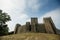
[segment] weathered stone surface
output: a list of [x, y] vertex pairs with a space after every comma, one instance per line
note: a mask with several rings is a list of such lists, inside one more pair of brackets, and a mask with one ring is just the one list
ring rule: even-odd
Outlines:
[[31, 30], [30, 22], [26, 22], [26, 31], [28, 32], [32, 31]]
[[21, 25], [20, 24], [16, 24], [15, 31], [14, 29], [14, 34], [16, 34], [17, 33], [19, 29], [18, 29]]
[[57, 34], [56, 31], [57, 33], [56, 28], [51, 18], [52, 17], [50, 17], [42, 19], [44, 20], [44, 23], [39, 24], [38, 21], [38, 19], [36, 18], [31, 18], [31, 25], [30, 22], [26, 22], [26, 24], [21, 26], [16, 26], [14, 33], [22, 33], [31, 32], [35, 32], [44, 33]]
[[46, 33], [45, 26], [44, 24], [38, 24], [37, 31], [37, 32]]
[[52, 17], [47, 17], [49, 18], [44, 18], [44, 20], [45, 28], [47, 33], [51, 33], [55, 34], [56, 32], [55, 26], [51, 18]]
[[38, 25], [38, 19], [36, 18], [31, 18], [31, 30], [32, 32], [36, 32], [36, 29]]

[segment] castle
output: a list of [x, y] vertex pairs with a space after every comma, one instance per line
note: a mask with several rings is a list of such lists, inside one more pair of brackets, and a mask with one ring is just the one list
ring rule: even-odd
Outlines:
[[38, 20], [38, 18], [31, 18], [31, 22], [26, 22], [26, 24], [21, 26], [21, 25], [16, 26], [14, 32], [14, 34], [23, 33], [32, 32], [43, 33], [56, 34], [56, 28], [51, 18], [52, 17], [46, 17], [48, 18], [43, 18], [44, 23], [40, 23], [39, 25]]

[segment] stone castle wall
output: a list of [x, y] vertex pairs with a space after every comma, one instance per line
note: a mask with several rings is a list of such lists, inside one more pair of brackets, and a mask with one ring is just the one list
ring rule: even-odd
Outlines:
[[37, 32], [46, 33], [45, 25], [43, 24], [38, 24], [37, 31]]
[[42, 19], [44, 20], [44, 23], [43, 24], [39, 24], [38, 21], [38, 19], [36, 18], [31, 18], [31, 24], [30, 22], [26, 22], [26, 24], [15, 28], [15, 33], [21, 33], [32, 32], [36, 32], [43, 33], [47, 33], [56, 34], [56, 29], [54, 24], [51, 18], [52, 17], [50, 17]]

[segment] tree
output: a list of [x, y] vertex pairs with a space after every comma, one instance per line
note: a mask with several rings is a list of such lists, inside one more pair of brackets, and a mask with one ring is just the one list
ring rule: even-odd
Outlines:
[[4, 23], [11, 20], [9, 15], [6, 13], [2, 13], [2, 10], [0, 10], [0, 21]]
[[8, 28], [6, 24], [6, 22], [11, 20], [9, 15], [7, 13], [3, 13], [1, 9], [0, 11], [0, 35], [4, 35], [8, 34]]

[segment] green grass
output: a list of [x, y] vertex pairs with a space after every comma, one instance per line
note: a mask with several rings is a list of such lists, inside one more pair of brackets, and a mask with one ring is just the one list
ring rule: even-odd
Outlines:
[[60, 40], [60, 35], [51, 34], [39, 33], [20, 33], [22, 34], [17, 34], [5, 36], [0, 37], [0, 40]]

